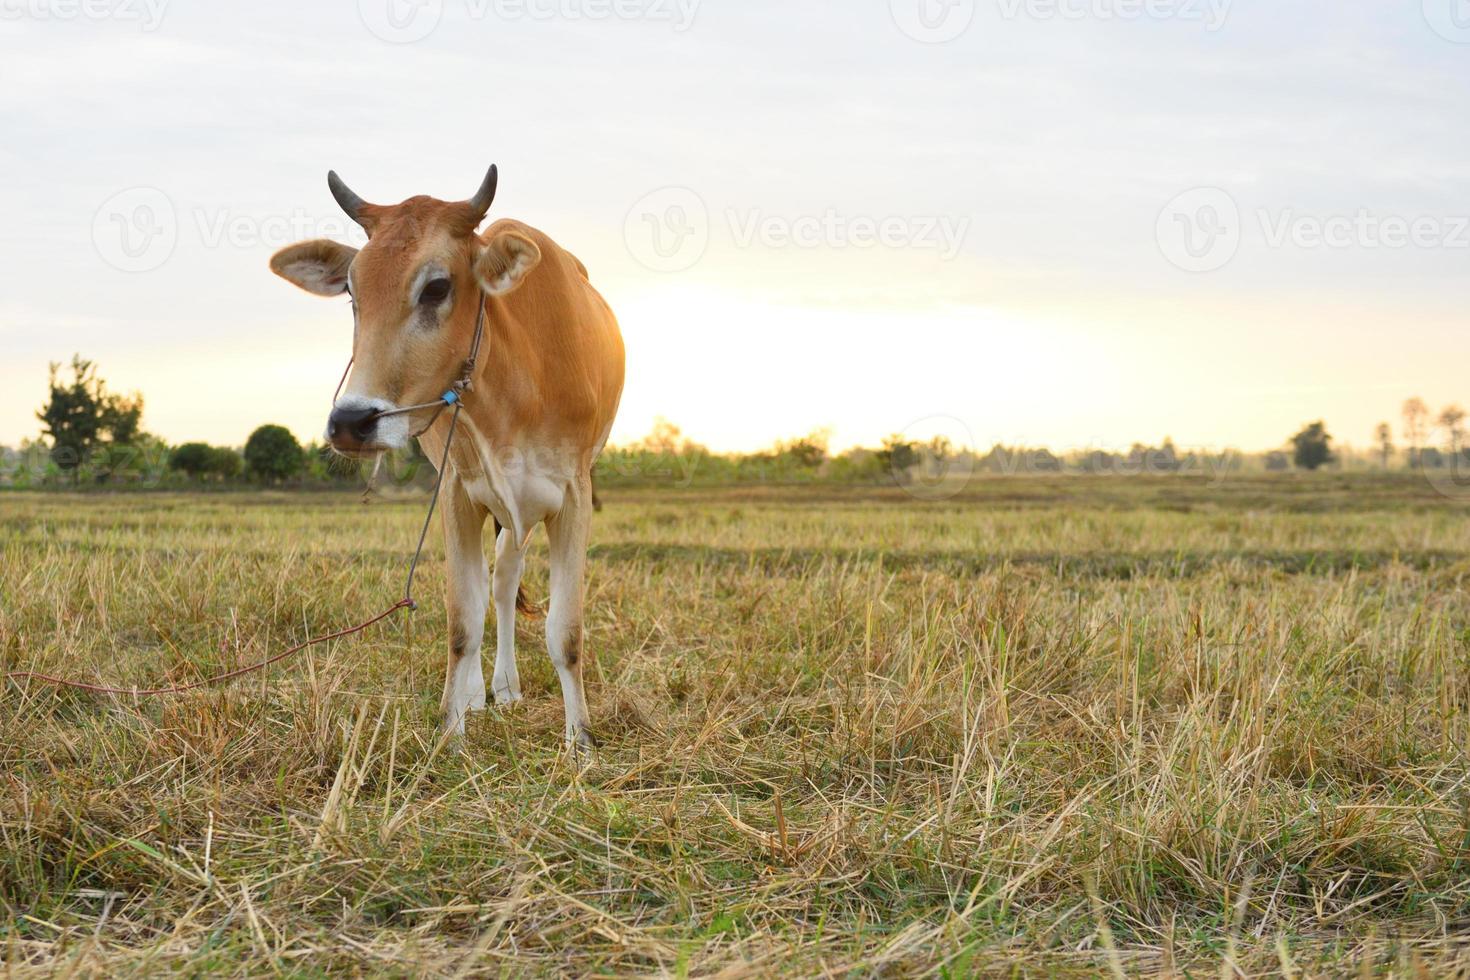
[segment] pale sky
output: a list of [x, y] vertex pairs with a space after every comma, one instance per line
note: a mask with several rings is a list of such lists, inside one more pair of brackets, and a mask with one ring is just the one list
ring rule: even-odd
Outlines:
[[330, 167], [370, 201], [470, 196], [489, 162], [501, 167], [493, 214], [536, 224], [582, 259], [622, 322], [630, 362], [616, 442], [639, 438], [662, 415], [714, 449], [748, 449], [825, 426], [839, 447], [936, 427], [965, 442], [1120, 447], [1170, 436], [1183, 446], [1268, 448], [1318, 417], [1343, 441], [1361, 444], [1414, 393], [1434, 406], [1470, 400], [1465, 363], [1470, 254], [1470, 0], [295, 0], [0, 0], [0, 444], [36, 436], [48, 362], [79, 352], [98, 361], [112, 388], [146, 395], [145, 428], [170, 440], [240, 444], [258, 423], [283, 422], [304, 439], [318, 437], [351, 342], [347, 305], [304, 294], [268, 273], [270, 252], [300, 237], [356, 238], [325, 188]]

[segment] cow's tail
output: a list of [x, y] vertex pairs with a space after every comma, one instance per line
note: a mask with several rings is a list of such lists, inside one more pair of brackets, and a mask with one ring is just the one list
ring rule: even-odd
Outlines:
[[[518, 585], [515, 603], [516, 610], [521, 614], [533, 619], [542, 617], [542, 610], [538, 606], [532, 603], [526, 593], [524, 585]], [[495, 535], [497, 540], [503, 528], [499, 521], [493, 518]]]

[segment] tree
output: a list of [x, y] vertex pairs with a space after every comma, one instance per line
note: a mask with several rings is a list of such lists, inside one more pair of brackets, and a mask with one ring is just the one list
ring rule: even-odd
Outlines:
[[210, 471], [214, 450], [203, 442], [191, 442], [176, 447], [170, 455], [169, 464], [170, 469], [183, 472], [192, 478], [198, 478]]
[[1386, 471], [1394, 448], [1392, 440], [1392, 431], [1388, 422], [1380, 422], [1375, 431], [1375, 437], [1379, 450], [1382, 468]]
[[226, 447], [211, 447], [206, 471], [218, 476], [223, 480], [231, 480], [240, 475], [244, 463], [239, 453], [233, 449]]
[[1291, 441], [1294, 448], [1293, 461], [1298, 468], [1313, 471], [1333, 461], [1334, 457], [1330, 446], [1332, 438], [1326, 431], [1324, 422], [1318, 421], [1305, 427], [1293, 437]]
[[101, 445], [130, 445], [139, 438], [143, 405], [141, 395], [126, 397], [108, 392], [104, 381], [97, 376], [95, 364], [75, 353], [70, 365], [73, 377], [68, 383], [60, 379], [61, 364], [53, 362], [50, 366], [49, 393], [47, 402], [36, 415], [52, 445], [52, 459], [60, 469], [74, 471]]
[[249, 473], [256, 478], [272, 482], [283, 480], [300, 473], [305, 464], [305, 453], [293, 435], [283, 426], [267, 424], [258, 428], [249, 436], [244, 451], [245, 464]]
[[1439, 417], [1438, 422], [1446, 431], [1450, 456], [1453, 459], [1459, 456], [1464, 434], [1464, 422], [1466, 418], [1466, 411], [1456, 403], [1443, 409]]
[[214, 447], [201, 442], [190, 442], [174, 448], [169, 458], [169, 467], [174, 470], [181, 471], [196, 479], [206, 476], [215, 476], [228, 481], [238, 476], [242, 469], [242, 461], [239, 453], [227, 447]]
[[1177, 451], [1171, 439], [1166, 437], [1162, 446], [1156, 448], [1135, 442], [1130, 449], [1127, 461], [1129, 472], [1135, 473], [1152, 474], [1177, 472], [1181, 466]]
[[114, 396], [105, 396], [102, 414], [102, 425], [112, 445], [131, 445], [137, 441], [141, 433], [141, 419], [143, 408], [143, 402], [140, 394], [136, 393], [130, 397]]
[[798, 468], [815, 469], [821, 466], [827, 457], [830, 435], [827, 430], [816, 430], [806, 436], [788, 441], [778, 441], [770, 451], [771, 456], [777, 459], [786, 458], [795, 464]]
[[190, 442], [174, 448], [169, 457], [169, 468], [186, 474], [197, 479], [206, 476], [215, 476], [227, 481], [238, 476], [242, 469], [242, 460], [239, 453], [227, 447], [214, 447], [202, 442]]
[[688, 444], [678, 426], [661, 416], [656, 418], [651, 432], [645, 437], [639, 447], [646, 451], [657, 454], [676, 455], [680, 454]]
[[917, 446], [897, 433], [884, 438], [882, 447], [875, 455], [878, 464], [899, 483], [906, 483], [909, 478], [909, 472], [920, 460]]
[[1409, 443], [1409, 459], [1411, 467], [1417, 465], [1420, 449], [1423, 443], [1425, 423], [1429, 413], [1428, 407], [1422, 399], [1416, 396], [1406, 401], [1400, 410], [1404, 421], [1404, 434]]

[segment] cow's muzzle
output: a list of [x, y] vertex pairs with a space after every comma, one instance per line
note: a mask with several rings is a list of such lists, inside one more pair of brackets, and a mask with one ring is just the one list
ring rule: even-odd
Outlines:
[[332, 448], [346, 455], [357, 455], [386, 448], [378, 444], [378, 426], [380, 410], [373, 406], [348, 405], [336, 407], [330, 414], [326, 431], [326, 437]]

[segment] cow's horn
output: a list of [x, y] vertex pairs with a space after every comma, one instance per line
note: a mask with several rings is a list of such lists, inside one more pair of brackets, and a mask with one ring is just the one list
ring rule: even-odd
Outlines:
[[362, 224], [362, 209], [368, 204], [364, 200], [349, 188], [334, 171], [329, 171], [328, 178], [329, 188], [334, 198], [345, 213], [357, 223]]
[[498, 181], [498, 170], [496, 165], [492, 164], [489, 168], [476, 194], [466, 203], [474, 216], [474, 223], [478, 224], [488, 211], [495, 197]]

